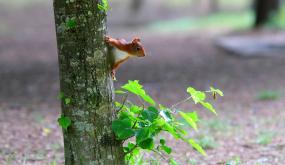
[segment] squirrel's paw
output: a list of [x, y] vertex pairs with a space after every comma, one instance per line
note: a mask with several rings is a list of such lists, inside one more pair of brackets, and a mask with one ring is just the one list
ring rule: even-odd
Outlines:
[[105, 36], [104, 39], [105, 42], [109, 42], [110, 41], [110, 37], [109, 36]]
[[113, 80], [116, 81], [117, 80], [115, 74], [114, 70], [113, 72], [112, 70], [111, 75]]

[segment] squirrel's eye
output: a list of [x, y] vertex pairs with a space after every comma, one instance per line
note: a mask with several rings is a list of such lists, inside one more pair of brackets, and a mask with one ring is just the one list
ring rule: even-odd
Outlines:
[[136, 48], [137, 52], [138, 51], [142, 49], [139, 47]]

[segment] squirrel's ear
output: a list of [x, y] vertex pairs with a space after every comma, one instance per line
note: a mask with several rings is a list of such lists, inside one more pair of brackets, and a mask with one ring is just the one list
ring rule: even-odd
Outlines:
[[132, 42], [135, 43], [142, 41], [139, 39], [141, 38], [136, 37], [135, 37]]

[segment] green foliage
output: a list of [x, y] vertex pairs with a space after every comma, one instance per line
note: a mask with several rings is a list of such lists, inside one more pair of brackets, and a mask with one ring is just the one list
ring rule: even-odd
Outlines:
[[64, 129], [67, 130], [67, 129], [71, 124], [71, 119], [68, 117], [66, 117], [62, 115], [59, 119], [58, 117], [58, 121], [59, 125]]
[[251, 28], [254, 21], [254, 13], [250, 11], [247, 11], [243, 12], [220, 12], [210, 15], [206, 17], [194, 18], [189, 17], [174, 19], [165, 20], [161, 21], [156, 21], [149, 25], [147, 28], [152, 31], [175, 32], [187, 31], [192, 30], [201, 30], [214, 29], [229, 28], [235, 30], [240, 30], [247, 29]]
[[278, 99], [280, 95], [279, 94], [277, 91], [267, 90], [263, 90], [265, 91], [261, 91], [258, 95], [257, 97], [259, 101], [260, 100], [265, 101], [270, 100], [274, 100]]
[[182, 117], [184, 118], [182, 119], [185, 119], [188, 124], [196, 131], [198, 130], [196, 122], [198, 121], [198, 117], [196, 113], [195, 112], [191, 113], [187, 113], [189, 114], [179, 111], [181, 112], [179, 112]]
[[71, 99], [69, 98], [65, 98], [64, 101], [65, 104], [68, 105], [71, 103]]
[[126, 119], [119, 119], [112, 122], [112, 130], [114, 130], [116, 134], [118, 139], [121, 140], [123, 140], [133, 136], [135, 133], [132, 129], [132, 123], [129, 119], [125, 118]]
[[122, 89], [124, 89], [138, 96], [144, 100], [145, 101], [149, 103], [149, 104], [154, 106], [155, 104], [154, 100], [148, 95], [146, 93], [143, 88], [143, 86], [139, 84], [138, 80], [134, 80], [136, 81], [130, 81], [126, 84], [123, 87], [122, 85]]
[[[206, 154], [200, 144], [189, 138], [188, 132], [184, 128], [184, 124], [179, 120], [178, 113], [187, 123], [187, 124], [197, 131], [198, 129], [197, 123], [199, 120], [199, 116], [195, 111], [191, 112], [185, 112], [181, 110], [176, 111], [176, 107], [180, 104], [192, 100], [194, 104], [199, 104], [201, 105], [216, 115], [216, 112], [212, 105], [208, 102], [206, 102], [207, 97], [206, 92], [211, 94], [216, 93], [221, 96], [224, 94], [219, 90], [211, 87], [209, 91], [203, 92], [190, 87], [187, 90], [189, 97], [170, 107], [164, 106], [155, 102], [150, 95], [148, 95], [139, 81], [135, 80], [136, 81], [128, 81], [128, 83], [122, 86], [121, 89], [116, 91], [116, 93], [121, 95], [125, 98], [123, 103], [116, 102], [115, 105], [118, 109], [118, 118], [112, 122], [112, 128], [118, 140], [125, 141], [129, 141], [124, 147], [126, 158], [130, 164], [137, 164], [139, 158], [139, 154], [142, 150], [147, 151], [151, 151], [160, 155], [168, 155], [170, 164], [179, 164], [171, 158], [172, 148], [167, 145], [167, 141], [163, 139], [158, 140], [160, 133], [164, 132], [170, 134], [175, 138], [183, 141], [187, 143], [200, 153], [206, 157]], [[138, 100], [138, 105], [126, 99], [130, 95], [134, 95]]]
[[100, 4], [98, 4], [98, 9], [99, 9], [105, 12], [106, 13], [110, 8], [108, 0], [102, 0], [102, 3]]
[[241, 160], [239, 156], [235, 156], [233, 157], [229, 160], [227, 161], [225, 165], [240, 165], [241, 164]]
[[270, 27], [281, 29], [285, 29], [285, 5], [284, 2], [279, 11], [274, 14], [273, 15], [268, 24], [269, 28]]
[[[60, 115], [62, 116], [58, 118], [58, 123], [63, 129], [67, 130], [67, 129], [71, 124], [71, 119], [68, 117], [63, 116], [65, 115]], [[58, 96], [56, 97], [60, 100], [67, 106], [69, 106], [71, 102], [71, 99], [65, 96], [66, 95], [62, 92], [60, 92]]]
[[192, 144], [190, 145], [200, 153], [205, 156], [206, 156], [206, 154], [204, 150], [199, 144], [194, 141], [194, 139], [189, 139], [189, 142], [188, 140], [189, 144]]
[[170, 159], [170, 163], [169, 161], [170, 165], [179, 165], [179, 163], [173, 159]]
[[48, 165], [57, 165], [56, 161], [54, 160], [53, 162]]
[[66, 27], [70, 29], [72, 29], [76, 27], [76, 22], [75, 18], [71, 18], [73, 19], [68, 19], [66, 23]]

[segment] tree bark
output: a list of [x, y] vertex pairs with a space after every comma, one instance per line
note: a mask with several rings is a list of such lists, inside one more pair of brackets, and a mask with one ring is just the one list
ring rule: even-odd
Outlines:
[[255, 0], [255, 12], [256, 16], [255, 21], [255, 27], [259, 27], [267, 23], [270, 18], [270, 16], [273, 12], [278, 10], [279, 8], [279, 0]]
[[106, 15], [104, 11], [99, 10], [97, 6], [100, 0], [54, 0], [54, 8], [56, 27], [59, 65], [60, 69], [60, 89], [65, 98], [69, 98], [71, 101], [69, 105], [62, 101], [62, 114], [72, 120], [71, 125], [65, 130], [63, 130], [64, 141], [65, 165], [95, 165], [99, 164], [121, 165], [125, 163], [123, 150], [121, 142], [116, 140], [111, 128], [112, 120], [116, 117], [116, 113], [112, 103], [114, 98], [113, 91], [113, 82], [110, 76], [110, 66], [107, 54], [107, 48], [103, 38], [106, 32]]

